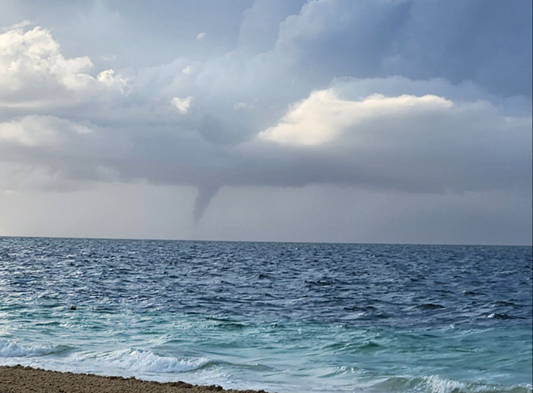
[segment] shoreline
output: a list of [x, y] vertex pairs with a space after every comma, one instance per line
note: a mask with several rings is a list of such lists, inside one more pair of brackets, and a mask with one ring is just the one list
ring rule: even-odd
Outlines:
[[168, 382], [164, 383], [152, 381], [139, 380], [134, 377], [128, 378], [113, 376], [101, 376], [93, 374], [81, 374], [69, 372], [52, 371], [25, 366], [17, 365], [15, 366], [0, 366], [0, 393], [77, 393], [207, 393], [219, 392], [224, 393], [268, 393], [263, 390], [226, 390], [216, 385], [206, 386], [194, 385], [183, 382]]

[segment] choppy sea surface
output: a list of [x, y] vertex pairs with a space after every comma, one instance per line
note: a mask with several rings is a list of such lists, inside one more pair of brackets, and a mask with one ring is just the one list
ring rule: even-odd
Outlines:
[[0, 365], [22, 364], [54, 370], [128, 376], [161, 381], [181, 380], [193, 383], [221, 385], [226, 388], [262, 389], [282, 393], [335, 392], [388, 393], [453, 393], [532, 392], [532, 248], [528, 247], [366, 245], [100, 240], [27, 238], [0, 238]]

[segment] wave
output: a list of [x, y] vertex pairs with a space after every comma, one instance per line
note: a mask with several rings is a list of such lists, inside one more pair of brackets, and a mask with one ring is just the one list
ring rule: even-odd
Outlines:
[[488, 318], [493, 319], [505, 320], [516, 319], [521, 319], [523, 318], [507, 315], [509, 314], [501, 313], [493, 313], [489, 315], [488, 314]]
[[185, 359], [168, 356], [161, 356], [149, 350], [128, 349], [90, 356], [96, 360], [101, 364], [111, 367], [122, 369], [130, 372], [143, 374], [146, 373], [179, 373], [193, 371], [206, 367], [210, 363], [208, 359], [204, 358], [194, 359]]
[[63, 363], [62, 370], [79, 372], [90, 372], [102, 375], [119, 375], [125, 377], [134, 377], [146, 380], [155, 380], [161, 382], [171, 382], [179, 380], [194, 384], [207, 385], [219, 385], [227, 387], [234, 387], [235, 382], [231, 373], [224, 366], [222, 362], [205, 358], [191, 358], [175, 357], [167, 354], [163, 355], [148, 349], [135, 349], [131, 348], [104, 353], [78, 354], [74, 362], [70, 362], [66, 368]]
[[[172, 381], [179, 376], [173, 374], [188, 374], [178, 377], [191, 383], [214, 384], [235, 388], [243, 388], [253, 383], [240, 381], [236, 376], [244, 372], [247, 375], [255, 372], [273, 374], [276, 369], [258, 364], [237, 364], [220, 360], [204, 358], [186, 358], [160, 354], [152, 350], [134, 348], [95, 353], [71, 351], [66, 355], [56, 358], [44, 357], [67, 351], [72, 348], [64, 346], [20, 344], [16, 342], [0, 338], [0, 363], [23, 363], [30, 365], [59, 371], [90, 372], [105, 375], [135, 376], [144, 379], [155, 379], [161, 381]], [[360, 391], [371, 393], [533, 393], [532, 384], [507, 385], [467, 382], [462, 382], [436, 375], [421, 377], [390, 377], [377, 382], [366, 382]], [[334, 392], [348, 391], [342, 387], [325, 386], [323, 391]], [[289, 386], [283, 384], [272, 386], [272, 391], [282, 391]], [[323, 382], [327, 385], [329, 377], [333, 378], [339, 373], [334, 373], [321, 376]], [[366, 345], [374, 346], [370, 340]], [[348, 390], [354, 391], [352, 385]], [[257, 382], [257, 385], [266, 384]], [[1, 358], [8, 359], [3, 362]]]
[[65, 346], [43, 345], [45, 346], [37, 345], [34, 346], [30, 345], [21, 345], [13, 341], [8, 340], [0, 338], [0, 358], [32, 357], [39, 356], [43, 356], [60, 353], [70, 349], [70, 347]]
[[532, 385], [528, 384], [512, 385], [503, 385], [476, 383], [461, 382], [435, 375], [426, 377], [414, 378], [393, 377], [377, 384], [372, 387], [381, 392], [427, 393], [533, 393]]
[[[27, 344], [21, 344], [0, 338], [0, 365], [13, 366], [19, 364], [21, 365], [62, 372], [87, 373], [109, 376], [135, 377], [146, 380], [155, 380], [161, 382], [172, 382], [178, 380], [186, 380], [190, 383], [205, 385], [228, 385], [234, 382], [228, 370], [223, 370], [224, 362], [203, 358], [189, 359], [159, 354], [147, 349], [128, 349], [104, 352], [73, 351], [71, 347], [61, 346], [31, 346]], [[62, 356], [44, 356], [60, 354]]]

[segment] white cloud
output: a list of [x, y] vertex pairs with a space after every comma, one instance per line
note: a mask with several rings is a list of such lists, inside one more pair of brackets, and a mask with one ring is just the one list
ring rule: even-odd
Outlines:
[[0, 106], [18, 108], [32, 107], [39, 108], [61, 105], [70, 105], [96, 98], [104, 99], [108, 96], [121, 92], [127, 82], [123, 77], [115, 75], [113, 70], [104, 71], [96, 79], [88, 73], [94, 66], [88, 57], [67, 58], [62, 54], [59, 43], [53, 39], [49, 31], [37, 26], [30, 30], [25, 30], [26, 24], [22, 24], [11, 28], [0, 35]]
[[432, 95], [427, 95], [420, 97], [409, 95], [404, 95], [396, 97], [386, 97], [382, 95], [372, 95], [359, 101], [350, 101], [339, 98], [332, 89], [314, 92], [306, 99], [294, 105], [282, 119], [279, 124], [258, 134], [260, 140], [271, 141], [283, 145], [306, 146], [316, 146], [333, 141], [348, 129], [355, 133], [359, 124], [388, 116], [407, 115], [417, 112], [441, 111], [449, 108], [453, 105], [451, 101]]
[[[261, 161], [259, 165], [265, 183], [274, 185], [345, 184], [363, 188], [397, 190], [413, 193], [458, 193], [514, 187], [527, 190], [531, 182], [531, 134], [532, 120], [530, 114], [515, 115], [507, 113], [504, 105], [498, 106], [486, 100], [463, 100], [434, 95], [372, 95], [362, 98], [349, 99], [345, 96], [356, 96], [361, 86], [358, 82], [348, 82], [329, 89], [313, 92], [309, 97], [292, 105], [275, 125], [259, 133], [252, 141], [241, 144], [242, 153]], [[422, 85], [413, 82], [411, 86], [403, 81], [406, 90], [424, 90]], [[389, 82], [396, 85], [399, 81], [393, 78]]]
[[205, 39], [207, 35], [207, 33], [203, 32], [202, 32], [198, 34], [196, 38], [197, 41], [201, 41]]
[[12, 25], [7, 27], [3, 27], [0, 31], [6, 31], [24, 28], [28, 26], [34, 25], [33, 24], [31, 21], [27, 20], [23, 20], [23, 21]]
[[111, 55], [105, 55], [100, 57], [101, 59], [102, 60], [108, 62], [112, 62], [116, 60], [118, 56], [113, 54]]
[[117, 75], [115, 71], [110, 69], [103, 71], [97, 75], [97, 81], [111, 88], [115, 88], [119, 89], [123, 93], [125, 93], [125, 88], [128, 82], [128, 78], [127, 78], [122, 75]]
[[173, 106], [177, 109], [179, 113], [183, 114], [187, 114], [189, 112], [193, 98], [193, 97], [190, 96], [185, 98], [174, 97], [171, 102]]
[[61, 145], [69, 136], [90, 134], [92, 131], [89, 127], [52, 116], [40, 116], [32, 115], [19, 119], [13, 120], [8, 122], [0, 123], [0, 144], [7, 143], [29, 147], [39, 147]]
[[191, 66], [190, 65], [186, 66], [186, 67], [182, 69], [182, 72], [187, 75], [191, 74], [193, 70]]
[[258, 100], [256, 99], [251, 102], [239, 102], [233, 106], [235, 110], [249, 109], [253, 108], [258, 102]]

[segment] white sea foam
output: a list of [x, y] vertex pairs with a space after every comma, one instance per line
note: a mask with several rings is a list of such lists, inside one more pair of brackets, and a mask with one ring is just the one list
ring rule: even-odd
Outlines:
[[429, 392], [434, 393], [440, 393], [463, 392], [467, 392], [467, 385], [464, 383], [435, 376], [431, 376], [423, 378], [423, 384], [427, 386]]
[[468, 393], [472, 392], [481, 393], [501, 393], [505, 392], [522, 393], [531, 393], [531, 385], [523, 385], [505, 386], [470, 383], [456, 381], [438, 376], [430, 376], [428, 377], [422, 378], [423, 384], [427, 389], [428, 392], [435, 393]]
[[60, 347], [51, 345], [47, 345], [43, 346], [39, 345], [22, 345], [12, 341], [5, 339], [0, 339], [0, 358], [32, 357], [39, 356], [43, 356], [55, 353], [64, 350], [64, 347]]
[[[232, 388], [236, 387], [234, 378], [215, 361], [204, 358], [191, 359], [160, 355], [150, 350], [130, 349], [107, 352], [83, 352], [72, 351], [65, 356], [42, 357], [64, 351], [66, 347], [42, 346], [31, 346], [27, 344], [20, 344], [0, 338], [0, 365], [12, 366], [18, 364], [50, 370], [64, 372], [91, 373], [99, 375], [112, 375], [126, 377], [136, 377], [140, 379], [164, 382], [183, 380], [195, 384], [210, 385], [214, 384]], [[213, 367], [206, 367], [212, 363]], [[243, 382], [241, 388], [246, 386]]]
[[98, 355], [98, 361], [103, 363], [111, 367], [117, 368], [131, 372], [143, 374], [144, 373], [178, 373], [196, 370], [208, 364], [209, 360], [205, 358], [193, 359], [186, 359], [169, 356], [161, 356], [149, 350], [144, 350], [130, 349], [128, 350], [120, 350]]
[[417, 378], [411, 378], [393, 377], [385, 380], [376, 385], [381, 391], [402, 392], [448, 393], [532, 393], [532, 385], [526, 384], [507, 386], [487, 384], [462, 382], [436, 375]]
[[[192, 359], [159, 354], [151, 350], [128, 349], [102, 353], [78, 354], [74, 363], [77, 368], [83, 370], [90, 370], [94, 373], [104, 375], [118, 375], [126, 377], [134, 376], [141, 379], [163, 382], [182, 380], [193, 384], [210, 385], [214, 384], [223, 386], [227, 388], [242, 388], [247, 385], [239, 386], [233, 376], [216, 361], [205, 358]], [[67, 367], [72, 370], [72, 363]]]

